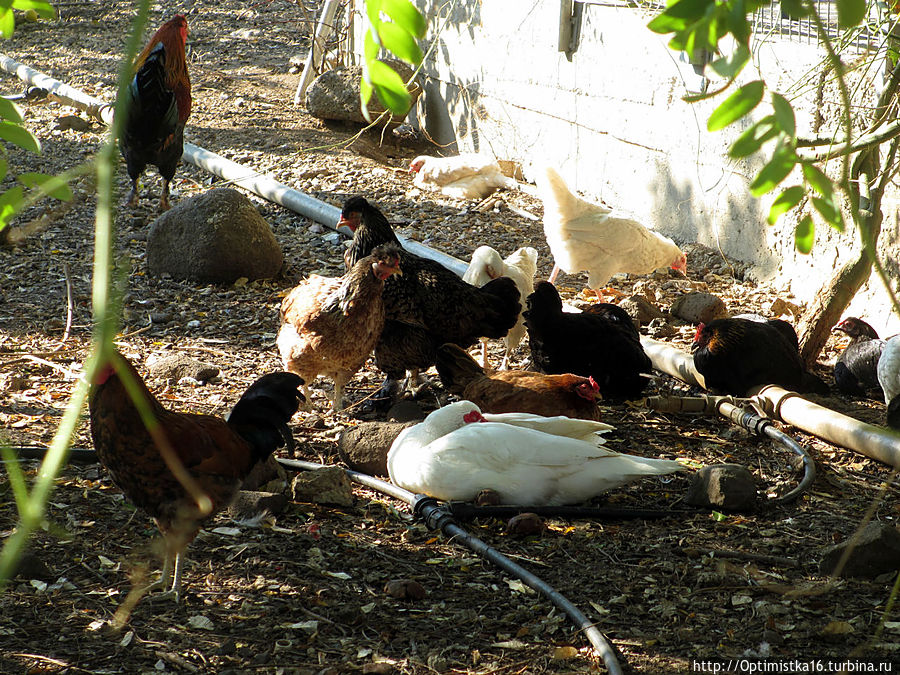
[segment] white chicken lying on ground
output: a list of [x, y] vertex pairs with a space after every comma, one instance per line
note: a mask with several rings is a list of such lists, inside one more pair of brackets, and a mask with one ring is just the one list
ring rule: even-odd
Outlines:
[[[520, 298], [524, 299], [534, 291], [533, 279], [536, 274], [538, 251], [531, 247], [520, 247], [504, 260], [495, 249], [488, 246], [481, 246], [474, 251], [469, 265], [463, 277], [464, 281], [480, 287], [500, 276], [513, 278], [520, 293]], [[521, 343], [526, 331], [521, 311], [518, 321], [510, 330], [504, 339], [505, 353], [499, 370], [507, 369], [511, 352]], [[482, 339], [482, 366], [487, 368], [486, 339]], [[522, 312], [526, 308], [523, 302]]]
[[889, 427], [900, 429], [900, 334], [887, 340], [877, 364], [877, 377], [883, 391], [887, 408], [886, 415], [886, 422]]
[[444, 500], [473, 500], [481, 490], [491, 490], [499, 494], [502, 503], [529, 506], [575, 504], [645, 476], [666, 474], [686, 469], [676, 461], [646, 458], [613, 452], [600, 447], [605, 442], [598, 434], [611, 430], [611, 426], [600, 422], [564, 417], [545, 417], [526, 413], [482, 414], [476, 405], [468, 401], [460, 401], [434, 411], [421, 423], [403, 430], [392, 445], [387, 457], [388, 472], [393, 483], [408, 490]]
[[499, 188], [516, 188], [517, 182], [503, 174], [498, 164], [490, 158], [479, 154], [462, 154], [457, 156], [447, 157], [419, 156], [413, 159], [409, 168], [410, 172], [415, 173], [414, 184], [420, 188], [439, 191], [448, 196], [461, 199], [483, 199]]
[[553, 255], [555, 264], [549, 280], [553, 284], [560, 269], [569, 274], [585, 271], [589, 273], [588, 285], [602, 301], [601, 287], [616, 273], [648, 274], [661, 267], [669, 267], [686, 274], [686, 256], [672, 240], [647, 228], [636, 220], [624, 216], [609, 208], [585, 201], [572, 193], [558, 173], [552, 167], [547, 167], [537, 176], [537, 185], [544, 207], [543, 226], [546, 239]]

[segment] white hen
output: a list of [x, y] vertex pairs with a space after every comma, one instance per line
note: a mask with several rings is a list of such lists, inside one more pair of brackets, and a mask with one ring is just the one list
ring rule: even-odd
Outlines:
[[543, 224], [545, 236], [554, 258], [555, 265], [549, 279], [553, 284], [560, 269], [568, 274], [588, 271], [588, 286], [596, 291], [602, 301], [600, 289], [616, 273], [648, 274], [661, 267], [670, 267], [682, 273], [686, 273], [686, 256], [672, 240], [647, 228], [637, 221], [605, 207], [585, 201], [572, 193], [558, 173], [552, 167], [546, 167], [536, 180], [544, 208]]
[[888, 426], [895, 428], [900, 428], [900, 334], [886, 340], [885, 345], [877, 364], [877, 377], [883, 391], [887, 407], [886, 418]]
[[391, 481], [405, 489], [444, 500], [472, 500], [482, 490], [489, 489], [498, 493], [503, 503], [536, 506], [580, 503], [600, 493], [648, 475], [668, 474], [685, 468], [676, 461], [644, 458], [609, 451], [600, 447], [605, 441], [598, 435], [613, 428], [603, 423], [565, 417], [544, 417], [526, 413], [482, 414], [476, 404], [463, 400], [434, 411], [421, 423], [403, 430], [392, 445], [386, 460]]
[[439, 191], [448, 196], [461, 199], [482, 199], [499, 188], [513, 188], [517, 186], [516, 181], [504, 175], [496, 162], [488, 157], [477, 154], [462, 154], [457, 156], [447, 157], [419, 156], [411, 161], [409, 171], [415, 173], [414, 184], [421, 188]]
[[[471, 261], [463, 277], [464, 281], [480, 287], [500, 276], [506, 276], [513, 279], [520, 293], [523, 313], [525, 309], [524, 299], [534, 291], [533, 279], [536, 274], [538, 251], [531, 247], [520, 247], [504, 260], [495, 249], [488, 246], [481, 246], [473, 252]], [[521, 343], [526, 331], [523, 315], [520, 311], [519, 319], [504, 338], [505, 353], [499, 370], [507, 369], [510, 353]], [[482, 338], [482, 364], [486, 369], [486, 340]]]

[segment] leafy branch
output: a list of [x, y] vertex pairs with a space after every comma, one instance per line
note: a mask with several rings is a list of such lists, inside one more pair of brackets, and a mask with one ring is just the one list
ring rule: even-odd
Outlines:
[[405, 116], [411, 105], [411, 95], [399, 74], [377, 58], [382, 48], [391, 52], [412, 66], [421, 64], [423, 54], [415, 39], [425, 36], [426, 26], [424, 16], [407, 0], [365, 0], [368, 27], [364, 39], [364, 65], [361, 92], [362, 111], [367, 121], [371, 122], [367, 106], [374, 92], [387, 109], [400, 116]]

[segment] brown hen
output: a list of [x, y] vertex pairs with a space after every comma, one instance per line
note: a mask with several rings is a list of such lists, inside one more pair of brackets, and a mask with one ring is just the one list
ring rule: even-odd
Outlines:
[[[312, 275], [291, 291], [281, 303], [281, 324], [277, 342], [285, 369], [299, 375], [308, 383], [321, 374], [334, 380], [332, 410], [341, 410], [343, 387], [362, 366], [381, 335], [385, 320], [385, 313], [382, 295], [386, 279], [395, 274], [402, 275], [399, 263], [399, 248], [392, 243], [374, 248], [371, 254], [361, 259], [340, 279]], [[305, 384], [303, 390], [309, 401], [308, 390]]]
[[598, 385], [592, 378], [569, 374], [548, 375], [535, 372], [510, 370], [498, 372], [488, 375], [466, 351], [454, 344], [444, 344], [437, 351], [436, 367], [440, 378], [447, 390], [465, 400], [473, 402], [485, 413], [524, 412], [546, 416], [561, 416], [600, 421], [600, 411], [597, 402], [600, 397]]

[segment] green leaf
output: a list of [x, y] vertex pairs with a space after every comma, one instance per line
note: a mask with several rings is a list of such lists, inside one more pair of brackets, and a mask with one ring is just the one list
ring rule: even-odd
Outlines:
[[815, 166], [811, 164], [803, 164], [802, 168], [804, 177], [809, 184], [822, 196], [826, 198], [831, 198], [834, 193], [834, 185], [827, 175], [825, 174]]
[[370, 28], [366, 31], [364, 38], [364, 57], [367, 62], [374, 61], [377, 57], [380, 50], [380, 46], [376, 39], [377, 38], [370, 26]]
[[744, 0], [734, 0], [731, 4], [731, 8], [726, 18], [728, 29], [740, 45], [746, 45], [749, 41], [751, 30], [750, 25], [747, 19], [747, 14], [752, 12], [747, 9]]
[[410, 34], [420, 38], [424, 36], [426, 31], [426, 23], [424, 18], [417, 8], [407, 0], [381, 0], [381, 10], [390, 16], [393, 21]]
[[72, 199], [73, 195], [71, 190], [66, 182], [61, 177], [29, 172], [20, 174], [16, 178], [29, 188], [38, 187], [46, 194], [56, 199], [63, 201], [68, 201]]
[[793, 20], [798, 20], [809, 15], [811, 10], [805, 5], [804, 5], [802, 0], [781, 0], [780, 4], [782, 15]]
[[759, 172], [750, 185], [751, 194], [758, 197], [772, 190], [789, 175], [798, 161], [796, 154], [793, 148], [787, 145], [780, 145], [775, 151], [771, 159]]
[[749, 61], [751, 56], [749, 48], [741, 42], [730, 56], [724, 56], [717, 59], [710, 63], [712, 70], [720, 76], [729, 79], [734, 79]]
[[382, 104], [393, 113], [401, 116], [407, 113], [411, 104], [411, 97], [399, 75], [390, 67], [379, 61], [375, 61], [366, 64], [370, 82]]
[[24, 149], [40, 155], [41, 149], [40, 144], [37, 138], [26, 129], [20, 125], [5, 121], [0, 121], [0, 138], [10, 142]]
[[728, 516], [720, 512], [713, 510], [711, 514], [712, 519], [717, 522], [722, 522], [727, 520]]
[[368, 105], [371, 99], [373, 92], [373, 88], [364, 75], [361, 81], [361, 88], [360, 92], [361, 100], [361, 111], [366, 122], [371, 123], [372, 120], [368, 110]]
[[15, 22], [13, 10], [9, 9], [0, 13], [0, 34], [4, 38], [9, 39], [14, 32]]
[[796, 248], [800, 253], [809, 254], [813, 246], [815, 238], [814, 224], [811, 215], [806, 214], [796, 226], [794, 235]]
[[18, 186], [15, 186], [0, 194], [0, 229], [6, 226], [14, 215], [21, 209], [23, 203], [24, 189]]
[[707, 7], [714, 4], [714, 0], [678, 0], [669, 6], [659, 15], [649, 22], [648, 27], [651, 31], [663, 34], [682, 30], [706, 16]]
[[382, 41], [382, 45], [398, 57], [410, 64], [418, 65], [422, 61], [423, 55], [421, 50], [412, 35], [401, 27], [394, 23], [382, 23], [380, 27], [380, 36]]
[[806, 194], [805, 189], [801, 186], [793, 186], [784, 190], [775, 200], [771, 206], [767, 221], [770, 225], [774, 225], [777, 221], [779, 217], [796, 206]]
[[710, 116], [707, 125], [708, 131], [717, 131], [738, 120], [756, 107], [762, 99], [764, 88], [763, 80], [756, 80], [745, 85], [737, 90], [722, 103]]
[[0, 97], [0, 118], [19, 124], [21, 124], [24, 120], [20, 108], [14, 103], [4, 98]]
[[866, 14], [866, 0], [835, 0], [837, 8], [839, 28], [847, 29], [857, 25], [863, 19]]
[[825, 198], [813, 196], [811, 200], [816, 210], [831, 227], [841, 232], [844, 230], [844, 221], [840, 209], [833, 198]]
[[741, 134], [730, 147], [728, 153], [730, 157], [737, 158], [744, 157], [758, 151], [764, 143], [778, 136], [779, 132], [775, 117], [770, 115], [763, 118], [755, 123]]
[[772, 92], [772, 102], [776, 119], [782, 130], [787, 134], [792, 137], [796, 134], [795, 116], [794, 111], [791, 105], [785, 97], [776, 92]]
[[366, 14], [369, 20], [371, 26], [375, 27], [377, 29], [381, 22], [381, 10], [382, 0], [366, 0], [365, 4]]
[[40, 16], [47, 19], [54, 19], [58, 16], [55, 9], [50, 3], [43, 0], [13, 0], [12, 7], [19, 10], [24, 11], [31, 9], [35, 11]]

